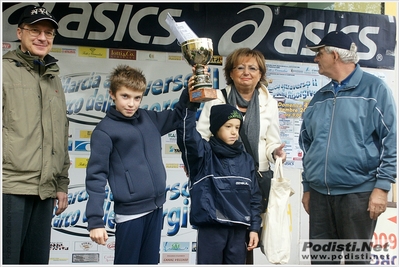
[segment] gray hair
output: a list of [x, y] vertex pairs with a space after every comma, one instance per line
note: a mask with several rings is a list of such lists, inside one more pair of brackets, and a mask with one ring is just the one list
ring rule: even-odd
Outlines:
[[324, 46], [326, 53], [331, 54], [333, 51], [337, 52], [341, 60], [345, 63], [354, 63], [354, 64], [358, 63], [359, 59], [357, 52], [357, 46], [353, 43], [352, 42], [351, 50], [348, 50], [330, 46]]

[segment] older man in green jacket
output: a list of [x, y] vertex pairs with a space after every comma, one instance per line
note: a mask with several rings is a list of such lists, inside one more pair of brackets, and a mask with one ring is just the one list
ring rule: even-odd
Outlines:
[[67, 195], [69, 182], [68, 173], [70, 162], [68, 152], [68, 121], [66, 115], [66, 102], [60, 79], [57, 60], [48, 54], [52, 47], [53, 41], [58, 24], [52, 15], [43, 7], [29, 6], [23, 13], [18, 24], [17, 35], [21, 43], [17, 49], [9, 52], [3, 56], [3, 80], [2, 86], [3, 98], [2, 107], [3, 141], [2, 182], [3, 204], [3, 264], [48, 264], [50, 249], [51, 220], [55, 206], [55, 215], [61, 214], [67, 207], [68, 203]]

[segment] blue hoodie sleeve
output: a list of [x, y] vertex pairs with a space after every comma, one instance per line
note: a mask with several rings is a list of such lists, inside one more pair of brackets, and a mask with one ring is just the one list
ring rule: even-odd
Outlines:
[[187, 91], [185, 90], [180, 98], [179, 103], [182, 107], [181, 111], [177, 111], [180, 116], [180, 121], [177, 126], [177, 143], [182, 154], [182, 159], [185, 166], [189, 174], [195, 174], [199, 172], [202, 165], [203, 165], [205, 154], [205, 146], [207, 145], [207, 141], [204, 140], [196, 129], [196, 111], [199, 106], [199, 103], [193, 103], [189, 102], [189, 97]]
[[86, 206], [86, 216], [88, 220], [88, 225], [87, 229], [90, 230], [96, 228], [105, 228], [103, 219], [104, 213], [103, 206], [105, 195], [105, 187], [107, 183], [107, 179], [109, 172], [109, 159], [112, 148], [112, 142], [107, 134], [100, 130], [94, 130], [92, 134], [90, 143], [91, 145], [91, 151], [89, 161], [86, 170], [86, 178], [85, 183], [87, 192], [89, 196]]

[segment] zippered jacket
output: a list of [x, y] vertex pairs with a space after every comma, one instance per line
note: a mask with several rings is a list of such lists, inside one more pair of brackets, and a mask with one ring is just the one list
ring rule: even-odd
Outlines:
[[154, 210], [162, 206], [166, 200], [166, 172], [162, 158], [162, 149], [161, 136], [175, 130], [180, 106], [176, 104], [175, 109], [158, 112], [139, 108], [132, 117], [125, 117], [112, 105], [106, 115], [95, 128], [91, 137], [91, 151], [86, 173], [86, 188], [89, 195], [86, 210], [86, 215], [88, 219], [88, 230], [95, 228], [104, 228], [104, 211], [103, 207], [105, 192], [105, 187], [108, 181], [112, 193], [115, 213], [122, 215], [134, 215]]
[[[272, 154], [276, 148], [277, 148], [281, 145], [280, 132], [279, 113], [277, 101], [268, 93], [267, 86], [263, 85], [255, 90], [259, 90], [259, 104], [260, 122], [259, 143], [258, 147], [259, 169], [261, 171], [265, 171], [269, 170], [270, 163], [275, 163]], [[213, 105], [226, 104], [226, 100], [220, 90], [217, 90], [217, 99], [205, 102], [201, 111], [201, 115], [199, 118], [196, 126], [202, 137], [208, 140], [212, 134], [209, 129], [210, 121], [209, 123], [210, 110]], [[231, 86], [227, 86], [226, 90], [228, 96], [231, 90]]]
[[329, 83], [318, 91], [314, 96], [303, 114], [303, 119], [299, 139], [300, 146], [304, 153], [303, 160], [303, 171], [302, 175], [304, 192], [309, 191], [309, 187], [323, 194], [335, 195], [364, 192], [370, 192], [375, 188], [390, 190], [391, 183], [395, 183], [396, 175], [396, 157], [397, 143], [396, 108], [392, 92], [382, 80], [371, 74], [365, 72], [357, 65], [353, 74], [346, 85], [335, 94], [333, 82]]
[[[255, 177], [254, 162], [251, 156], [243, 150], [243, 145], [237, 141], [238, 149], [231, 149], [231, 147], [219, 139], [212, 136], [209, 142], [202, 138], [196, 128], [196, 110], [191, 108], [185, 108], [183, 111], [183, 117], [181, 122], [177, 128], [177, 142], [182, 154], [182, 158], [190, 177], [189, 188], [191, 204], [190, 215], [190, 223], [195, 226], [214, 225], [245, 226], [251, 231], [259, 231], [261, 226], [261, 208], [260, 204], [261, 200], [261, 194]], [[184, 91], [179, 102], [185, 103], [188, 102], [188, 93], [184, 100]]]
[[2, 163], [2, 194], [31, 195], [38, 195], [41, 199], [56, 198], [56, 192], [68, 192], [68, 186], [69, 182], [68, 173], [70, 162], [68, 151], [68, 123], [65, 97], [59, 76], [59, 69], [56, 59], [49, 55], [42, 60], [38, 57], [25, 54], [18, 47], [16, 50], [8, 52], [3, 56], [2, 74]]

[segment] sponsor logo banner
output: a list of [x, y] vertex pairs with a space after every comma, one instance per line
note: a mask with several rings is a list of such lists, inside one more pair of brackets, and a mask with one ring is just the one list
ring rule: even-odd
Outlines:
[[[357, 45], [360, 59], [360, 64], [364, 67], [393, 69], [397, 30], [395, 17], [387, 15], [287, 7], [271, 6], [260, 4], [230, 3], [206, 3], [200, 4], [168, 3], [96, 3], [70, 2], [72, 3], [46, 3], [42, 4], [60, 21], [54, 44], [64, 44], [90, 47], [79, 49], [79, 55], [83, 56], [103, 58], [107, 55], [106, 51], [97, 50], [93, 47], [101, 47], [169, 52], [182, 51], [180, 46], [165, 20], [168, 13], [178, 22], [185, 21], [199, 37], [205, 36], [213, 41], [214, 54], [225, 56], [236, 48], [247, 47], [260, 50], [270, 60], [277, 60], [299, 62], [313, 62], [314, 53], [306, 48], [307, 44], [317, 44], [325, 34], [331, 31], [342, 31], [349, 34]], [[3, 3], [3, 38], [5, 42], [16, 41], [17, 21], [27, 3]], [[147, 60], [162, 60], [153, 53], [145, 55]]]

